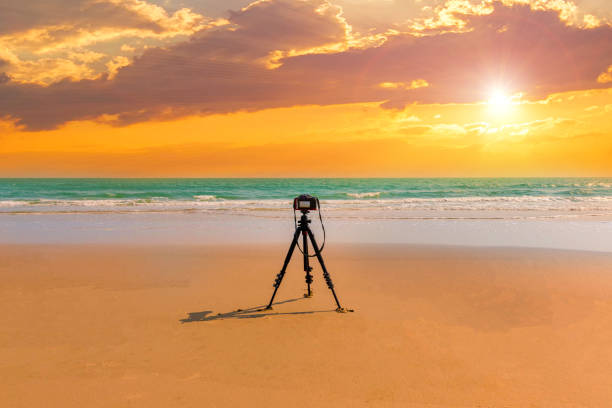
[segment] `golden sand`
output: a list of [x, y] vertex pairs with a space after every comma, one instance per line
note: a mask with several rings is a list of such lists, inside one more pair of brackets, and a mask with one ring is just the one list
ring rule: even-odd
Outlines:
[[324, 254], [341, 302], [356, 313], [341, 314], [334, 312], [333, 298], [324, 284], [319, 266], [315, 265], [315, 297], [303, 299], [304, 281], [301, 259], [295, 256], [271, 312], [250, 311], [266, 304], [286, 248], [266, 245], [255, 247], [210, 247], [0, 246], [0, 407], [499, 407], [606, 407], [612, 405], [612, 256], [604, 254], [520, 249], [474, 249], [395, 246], [330, 246]]

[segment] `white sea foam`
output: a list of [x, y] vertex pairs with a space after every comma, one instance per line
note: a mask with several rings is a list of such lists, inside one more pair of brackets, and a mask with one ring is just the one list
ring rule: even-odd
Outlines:
[[[519, 196], [513, 197], [401, 198], [395, 199], [365, 198], [334, 200], [322, 200], [322, 211], [332, 217], [355, 216], [362, 218], [434, 218], [438, 217], [481, 218], [530, 218], [534, 216], [557, 217], [574, 217], [584, 215], [599, 215], [612, 216], [612, 197], [606, 196], [587, 197]], [[211, 196], [199, 196], [191, 200], [173, 200], [162, 197], [142, 199], [50, 200], [43, 199], [27, 201], [11, 200], [0, 201], [0, 213], [76, 213], [99, 212], [112, 213], [137, 212], [198, 212], [232, 214], [249, 213], [280, 215], [291, 210], [291, 201], [286, 199], [266, 200], [224, 200]]]
[[6, 200], [4, 201], [0, 201], [0, 208], [5, 207], [9, 208], [11, 207], [15, 207], [23, 205], [25, 203], [22, 201], [10, 200]]
[[380, 197], [381, 192], [365, 192], [361, 193], [346, 193], [347, 196], [355, 198], [361, 198], [376, 197]]
[[216, 196], [212, 195], [194, 195], [193, 198], [199, 201], [215, 201], [219, 199]]

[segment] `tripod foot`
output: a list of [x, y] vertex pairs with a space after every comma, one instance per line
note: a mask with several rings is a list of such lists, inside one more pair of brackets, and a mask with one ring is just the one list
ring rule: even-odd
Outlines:
[[304, 293], [303, 296], [305, 298], [311, 298], [313, 296], [313, 292], [312, 291], [309, 293]]
[[263, 311], [272, 310], [274, 309], [270, 306], [268, 306], [262, 309], [260, 310]]
[[340, 307], [336, 309], [336, 312], [341, 313], [345, 313], [354, 312], [354, 310], [352, 309], [348, 309]]

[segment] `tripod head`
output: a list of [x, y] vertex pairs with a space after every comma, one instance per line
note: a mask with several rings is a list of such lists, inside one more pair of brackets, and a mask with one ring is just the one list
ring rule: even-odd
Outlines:
[[[320, 249], [321, 252], [325, 245], [326, 235], [321, 213], [320, 208], [320, 203], [318, 198], [307, 194], [302, 194], [293, 199], [294, 221], [296, 230], [302, 227], [310, 228], [306, 226], [312, 222], [307, 216], [310, 211], [319, 211], [319, 216], [323, 233], [323, 243]], [[295, 213], [299, 210], [302, 214], [298, 223]], [[303, 254], [303, 252], [298, 243], [298, 248]], [[310, 257], [314, 257], [316, 255], [309, 255]]]

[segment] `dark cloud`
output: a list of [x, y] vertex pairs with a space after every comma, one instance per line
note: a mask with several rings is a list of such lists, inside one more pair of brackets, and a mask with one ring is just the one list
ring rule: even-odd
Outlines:
[[10, 81], [10, 77], [5, 73], [4, 72], [0, 72], [0, 85], [3, 84], [4, 84]]
[[[46, 87], [35, 85], [13, 85], [0, 92], [0, 114], [8, 114], [31, 129], [51, 128], [70, 120], [94, 118], [102, 114], [119, 115], [120, 123], [142, 120], [170, 111], [172, 115], [197, 112], [209, 113], [262, 108], [261, 100], [280, 86], [290, 90], [292, 83], [278, 84], [275, 71], [266, 68], [265, 61], [274, 50], [286, 51], [307, 48], [345, 41], [345, 24], [336, 17], [337, 10], [315, 11], [320, 7], [328, 4], [323, 0], [297, 2], [289, 0], [272, 0], [258, 3], [243, 11], [230, 13], [231, 26], [196, 34], [190, 40], [172, 47], [152, 49], [135, 60], [133, 64], [120, 70], [112, 81], [104, 78], [76, 82], [65, 80]], [[280, 107], [285, 103], [280, 99], [275, 104]]]
[[[120, 71], [113, 80], [101, 79], [76, 82], [65, 81], [49, 86], [6, 84], [0, 89], [0, 116], [9, 115], [30, 129], [51, 128], [70, 120], [91, 119], [103, 114], [118, 115], [118, 124], [158, 117], [170, 117], [196, 113], [209, 114], [307, 104], [327, 104], [374, 101], [387, 101], [385, 107], [400, 107], [413, 102], [435, 103], [472, 102], [486, 99], [491, 87], [503, 87], [509, 92], [525, 92], [529, 97], [538, 98], [554, 92], [605, 87], [596, 82], [596, 77], [612, 63], [612, 29], [609, 25], [586, 30], [566, 25], [554, 11], [532, 11], [527, 5], [507, 7], [497, 3], [493, 14], [463, 16], [471, 30], [463, 33], [451, 33], [420, 37], [399, 34], [378, 47], [333, 53], [286, 56], [278, 69], [267, 69], [265, 62], [274, 51], [291, 52], [347, 41], [344, 22], [325, 1], [268, 0], [259, 2], [242, 11], [230, 13], [232, 25], [195, 34], [189, 41], [167, 48], [152, 49]], [[415, 89], [379, 87], [382, 82], [410, 83], [414, 79], [425, 79], [431, 86]]]

